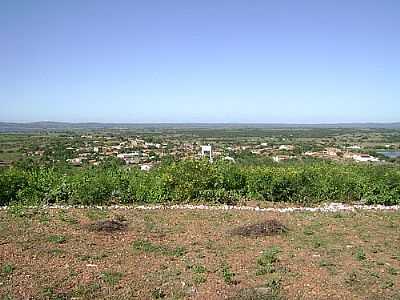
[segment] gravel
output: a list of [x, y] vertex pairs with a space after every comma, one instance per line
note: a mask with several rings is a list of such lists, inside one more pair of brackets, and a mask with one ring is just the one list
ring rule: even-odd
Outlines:
[[[264, 208], [248, 206], [218, 205], [193, 205], [189, 204], [177, 205], [141, 205], [137, 206], [133, 205], [120, 205], [98, 206], [86, 206], [80, 205], [76, 206], [66, 205], [54, 205], [32, 206], [26, 207], [33, 209], [39, 208], [44, 209], [88, 209], [93, 208], [105, 210], [112, 210], [116, 209], [125, 210], [212, 210], [216, 211], [221, 210], [235, 210], [244, 211], [267, 212], [292, 213], [295, 212], [330, 212], [353, 211], [400, 211], [400, 205], [389, 206], [381, 205], [351, 205], [340, 203], [329, 203], [323, 205], [312, 207], [296, 207], [274, 208]], [[0, 210], [8, 210], [10, 206], [1, 206]]]

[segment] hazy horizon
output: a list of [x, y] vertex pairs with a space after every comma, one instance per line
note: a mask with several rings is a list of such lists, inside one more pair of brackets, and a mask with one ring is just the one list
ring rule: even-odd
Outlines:
[[0, 122], [34, 122], [48, 120], [57, 122], [138, 123], [259, 123], [312, 124], [353, 123], [390, 123], [400, 121], [400, 2], [391, 0], [316, 1], [203, 1], [199, 2], [174, 0], [168, 1], [61, 1], [38, 0], [15, 1], [5, 0], [0, 3], [0, 105]]

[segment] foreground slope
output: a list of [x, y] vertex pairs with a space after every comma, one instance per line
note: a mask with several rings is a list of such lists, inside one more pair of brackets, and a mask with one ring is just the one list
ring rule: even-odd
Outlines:
[[[303, 212], [288, 214], [269, 212], [231, 211], [201, 211], [163, 210], [141, 211], [80, 209], [58, 210], [29, 210], [14, 209], [0, 212], [0, 295], [5, 298], [18, 299], [34, 298], [39, 299], [161, 299], [277, 299], [392, 299], [400, 296], [400, 214], [396, 212], [357, 212], [319, 213]], [[249, 227], [255, 231], [242, 230], [242, 226], [261, 224], [268, 220], [273, 220], [288, 230], [265, 232], [258, 227]], [[98, 220], [115, 220], [115, 223], [99, 223]]]

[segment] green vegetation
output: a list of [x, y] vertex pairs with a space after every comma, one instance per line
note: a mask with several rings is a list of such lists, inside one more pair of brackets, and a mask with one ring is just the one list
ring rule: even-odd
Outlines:
[[265, 250], [264, 250], [260, 257], [257, 260], [257, 264], [258, 268], [256, 272], [256, 275], [263, 275], [271, 273], [274, 273], [276, 270], [275, 263], [279, 262], [278, 261], [278, 255], [280, 251], [281, 250], [277, 247], [273, 246], [269, 248]]
[[[38, 167], [33, 169], [27, 169], [16, 167], [0, 170], [0, 205], [7, 205], [17, 203], [35, 205], [54, 203], [62, 204], [91, 205], [117, 203], [151, 203], [205, 201], [233, 204], [242, 198], [275, 201], [306, 203], [316, 203], [324, 201], [334, 201], [349, 202], [362, 200], [367, 203], [391, 205], [400, 203], [400, 169], [391, 165], [363, 165], [326, 162], [249, 166], [220, 161], [213, 164], [203, 161], [186, 160], [177, 162], [166, 163], [148, 172], [116, 166], [79, 168], [66, 174], [63, 169]], [[60, 218], [67, 222], [75, 222], [72, 218], [60, 215]]]
[[3, 265], [1, 269], [1, 273], [5, 275], [9, 275], [13, 273], [14, 269], [14, 265], [10, 264], [11, 263], [7, 263]]
[[366, 255], [363, 249], [359, 248], [359, 250], [358, 248], [355, 254], [355, 256], [358, 261], [362, 261], [366, 259]]
[[132, 246], [134, 250], [139, 251], [150, 253], [159, 253], [163, 255], [170, 256], [179, 257], [184, 255], [186, 250], [182, 247], [170, 248], [165, 246], [157, 245], [145, 240], [138, 240], [134, 242]]
[[66, 241], [66, 237], [62, 235], [52, 235], [48, 237], [48, 241], [52, 243], [59, 244], [65, 243]]
[[115, 285], [122, 279], [123, 275], [122, 273], [118, 272], [111, 272], [107, 271], [101, 273], [101, 277], [104, 281], [106, 283], [110, 285]]
[[231, 284], [235, 283], [234, 276], [235, 278], [235, 273], [231, 270], [230, 266], [226, 263], [224, 263], [221, 267], [221, 272], [223, 279], [226, 284]]

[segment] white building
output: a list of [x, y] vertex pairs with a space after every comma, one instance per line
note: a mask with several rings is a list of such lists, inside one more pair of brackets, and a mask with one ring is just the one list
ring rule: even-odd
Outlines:
[[279, 150], [285, 150], [290, 151], [294, 150], [294, 146], [292, 145], [280, 145]]
[[201, 155], [202, 157], [209, 156], [210, 163], [211, 162], [213, 161], [212, 154], [212, 146], [210, 145], [202, 145], [201, 148]]
[[353, 159], [358, 162], [375, 162], [379, 161], [379, 159], [369, 155], [370, 154], [355, 154], [354, 156], [353, 154]]
[[351, 149], [357, 150], [362, 148], [360, 147], [362, 146], [357, 145], [353, 145], [346, 148]]
[[234, 158], [229, 156], [226, 156], [222, 159], [228, 161], [235, 163], [235, 159]]
[[150, 164], [144, 164], [140, 165], [140, 170], [145, 171], [149, 171], [152, 167], [152, 165]]

